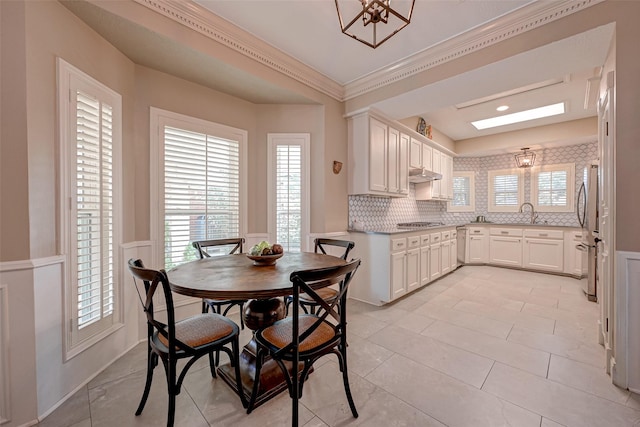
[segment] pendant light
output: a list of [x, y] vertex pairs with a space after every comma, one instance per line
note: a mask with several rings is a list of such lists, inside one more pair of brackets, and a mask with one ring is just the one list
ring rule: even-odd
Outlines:
[[536, 156], [534, 152], [529, 152], [529, 147], [521, 149], [522, 153], [516, 154], [515, 158], [518, 168], [529, 168], [533, 166], [535, 161]]

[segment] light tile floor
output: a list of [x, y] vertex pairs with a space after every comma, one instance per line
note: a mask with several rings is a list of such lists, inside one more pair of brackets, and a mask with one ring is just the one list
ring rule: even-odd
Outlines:
[[[300, 407], [300, 425], [315, 427], [353, 425], [374, 426], [530, 426], [541, 427], [564, 426], [595, 427], [640, 425], [640, 397], [613, 386], [604, 369], [604, 350], [597, 342], [598, 305], [586, 300], [576, 279], [499, 268], [467, 266], [392, 304], [380, 308], [352, 300], [348, 312], [350, 340], [349, 353], [350, 383], [360, 417], [353, 420], [344, 392], [336, 359], [332, 356], [321, 359], [306, 385]], [[144, 385], [145, 363], [145, 344], [140, 344], [101, 373], [85, 387], [39, 424], [43, 427], [156, 426], [166, 424], [166, 388], [160, 366], [156, 372], [151, 394], [142, 416], [134, 416]], [[175, 426], [285, 426], [290, 424], [290, 398], [284, 393], [246, 416], [239, 400], [220, 379], [211, 379], [206, 360], [200, 360], [189, 372], [177, 401]], [[244, 343], [250, 339], [250, 331], [244, 330], [241, 339]]]

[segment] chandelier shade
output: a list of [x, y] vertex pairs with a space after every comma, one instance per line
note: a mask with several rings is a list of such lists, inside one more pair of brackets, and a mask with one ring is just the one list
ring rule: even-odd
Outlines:
[[529, 151], [529, 148], [521, 148], [522, 153], [515, 154], [515, 158], [518, 168], [529, 168], [534, 166], [535, 159], [536, 157], [535, 153]]
[[335, 0], [337, 12], [342, 32], [368, 46], [375, 49], [409, 24], [411, 20], [415, 0], [394, 0], [392, 5], [392, 0]]

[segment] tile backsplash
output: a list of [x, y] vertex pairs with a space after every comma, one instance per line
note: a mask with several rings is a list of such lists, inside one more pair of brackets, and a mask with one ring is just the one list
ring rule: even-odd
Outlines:
[[[481, 157], [458, 157], [453, 160], [454, 171], [475, 171], [475, 212], [463, 213], [447, 213], [447, 203], [440, 201], [416, 201], [414, 185], [410, 185], [410, 193], [408, 198], [383, 198], [360, 195], [356, 196], [349, 196], [349, 226], [355, 221], [362, 227], [370, 230], [390, 228], [401, 222], [420, 221], [441, 221], [448, 224], [464, 224], [472, 221], [479, 215], [484, 215], [487, 221], [507, 223], [512, 222], [526, 222], [529, 218], [529, 212], [521, 213], [506, 213], [488, 212], [488, 170], [514, 168], [514, 157], [513, 153]], [[589, 143], [562, 147], [532, 150], [536, 155], [536, 164], [553, 165], [551, 164], [575, 163], [576, 195], [584, 178], [583, 174], [584, 168], [597, 158], [597, 141]], [[551, 225], [579, 226], [575, 212], [560, 213], [540, 212], [538, 222], [547, 221]], [[524, 177], [524, 201], [530, 201], [530, 187], [531, 173], [527, 170]]]

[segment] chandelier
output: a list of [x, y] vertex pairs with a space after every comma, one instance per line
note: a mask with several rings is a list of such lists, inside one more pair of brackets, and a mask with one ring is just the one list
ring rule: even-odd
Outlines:
[[[351, 37], [374, 49], [396, 34], [410, 23], [415, 0], [394, 0], [395, 9], [391, 7], [392, 0], [335, 0], [341, 31]], [[345, 26], [343, 16], [355, 16]]]
[[522, 148], [520, 153], [515, 155], [515, 159], [518, 167], [521, 168], [529, 168], [533, 166], [535, 161], [536, 155], [532, 152], [528, 152], [529, 148]]

